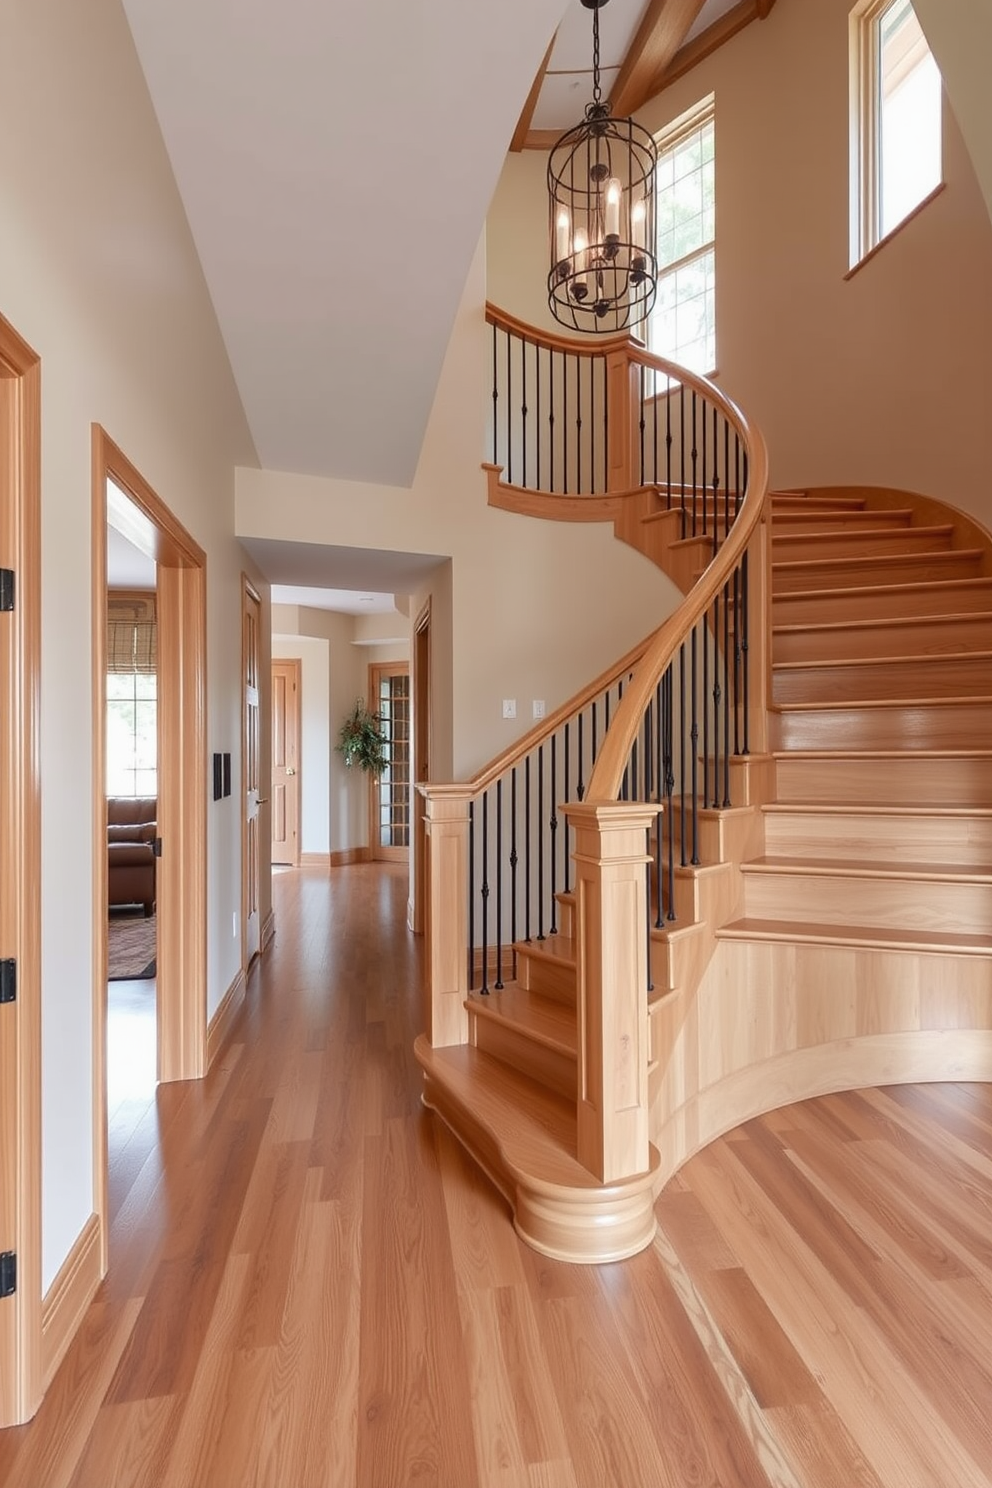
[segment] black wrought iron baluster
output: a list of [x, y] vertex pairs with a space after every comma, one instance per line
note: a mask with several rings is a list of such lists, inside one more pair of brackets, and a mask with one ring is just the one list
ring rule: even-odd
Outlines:
[[604, 409], [603, 420], [604, 439], [603, 460], [603, 473], [602, 488], [604, 492], [608, 489], [609, 432], [609, 419], [610, 415], [609, 402], [609, 386], [606, 374], [606, 367], [605, 358], [601, 359], [603, 387], [603, 405]]
[[720, 619], [720, 598], [719, 593], [714, 597], [713, 612], [713, 730], [714, 749], [712, 805], [717, 809], [720, 805], [720, 761], [721, 747], [720, 716], [722, 693], [719, 651]]
[[575, 360], [576, 374], [576, 493], [582, 495], [582, 428], [583, 424], [582, 415], [581, 368], [583, 359], [577, 355]]
[[[666, 373], [666, 471], [667, 509], [671, 511], [672, 503], [672, 446], [673, 442], [672, 427], [672, 410], [671, 377]], [[684, 528], [679, 536], [684, 536]]]
[[740, 602], [740, 567], [738, 563], [733, 572], [733, 622], [734, 686], [733, 690], [734, 732], [734, 755], [741, 755], [741, 694], [742, 690], [741, 675]]
[[710, 770], [709, 735], [709, 643], [708, 628], [704, 614], [703, 620], [699, 622], [698, 629], [701, 633], [702, 663], [702, 767], [703, 780], [701, 800], [706, 804], [709, 796], [708, 786]]
[[644, 715], [643, 732], [643, 754], [642, 781], [643, 793], [640, 798], [647, 802], [651, 801], [653, 760], [652, 755], [653, 723], [653, 699], [649, 701]]
[[743, 698], [743, 743], [742, 754], [749, 755], [749, 640], [748, 636], [749, 618], [748, 550], [742, 554], [741, 569], [741, 643]]
[[723, 586], [724, 639], [723, 656], [724, 660], [723, 677], [724, 777], [723, 806], [727, 808], [731, 807], [730, 782], [730, 710], [731, 706], [730, 683], [730, 646], [731, 642], [729, 609], [730, 601], [729, 583]]
[[521, 425], [521, 462], [522, 468], [521, 483], [525, 488], [528, 483], [527, 449], [528, 413], [527, 388], [527, 356], [528, 344], [525, 338], [521, 338]]
[[712, 446], [713, 450], [713, 471], [710, 484], [712, 489], [713, 554], [715, 555], [720, 544], [719, 527], [719, 488], [720, 484], [719, 463], [718, 411], [714, 406], [713, 413]]
[[[585, 793], [584, 770], [584, 717], [583, 712], [579, 712], [577, 724], [578, 737], [577, 742], [577, 779], [576, 792], [577, 800], [581, 802]], [[596, 707], [593, 703], [593, 713]]]
[[648, 995], [654, 990], [652, 963], [651, 887], [652, 865], [653, 860], [651, 850], [651, 833], [649, 827], [645, 832], [646, 840], [646, 854], [648, 859], [645, 876], [646, 912], [645, 924], [646, 928], [646, 982]]
[[680, 537], [685, 538], [688, 534], [688, 520], [686, 508], [686, 438], [685, 415], [685, 385], [683, 380], [679, 386], [680, 420], [680, 506], [682, 513], [681, 532]]
[[506, 364], [507, 387], [506, 406], [506, 481], [512, 485], [513, 479], [513, 439], [512, 420], [513, 416], [512, 399], [512, 345], [509, 330], [506, 334], [507, 347]]
[[562, 452], [563, 474], [563, 494], [569, 494], [568, 459], [569, 424], [568, 415], [568, 359], [567, 354], [563, 352], [562, 401], [562, 425], [563, 441]]
[[657, 484], [659, 463], [658, 454], [658, 416], [659, 394], [659, 375], [656, 370], [652, 372], [653, 388], [652, 413], [652, 427], [653, 431], [652, 444], [652, 454], [651, 477], [653, 483]]
[[549, 931], [551, 935], [557, 935], [557, 834], [558, 828], [557, 805], [557, 735], [552, 735], [550, 743], [551, 755], [550, 875], [551, 898], [550, 896], [551, 916]]
[[536, 384], [535, 397], [536, 463], [536, 489], [541, 490], [541, 465], [543, 434], [541, 388], [541, 348], [538, 344], [535, 349], [535, 380]]
[[590, 362], [589, 370], [590, 374], [589, 379], [590, 388], [589, 395], [589, 416], [590, 438], [589, 460], [590, 472], [590, 493], [597, 494], [597, 470], [596, 466], [597, 446], [596, 434], [597, 430], [596, 415], [596, 389], [598, 358], [593, 358]]
[[[564, 800], [566, 804], [571, 801], [570, 788], [570, 726], [567, 721], [564, 726], [563, 746], [564, 766]], [[566, 817], [563, 856], [563, 893], [567, 895], [570, 890], [570, 857], [568, 849], [568, 822]]]
[[499, 379], [498, 374], [498, 345], [499, 329], [494, 323], [492, 329], [493, 374], [492, 385], [492, 464], [499, 465], [498, 426]]
[[680, 697], [679, 720], [679, 775], [678, 780], [680, 799], [680, 858], [682, 867], [687, 866], [686, 847], [688, 836], [686, 821], [686, 804], [687, 770], [685, 732], [686, 704], [686, 649], [684, 641], [680, 647]]
[[639, 435], [640, 485], [645, 485], [645, 433], [646, 429], [645, 410], [645, 389], [646, 369], [642, 364], [639, 368], [638, 384], [639, 390], [639, 404], [638, 427]]
[[698, 460], [699, 454], [697, 436], [697, 393], [694, 388], [691, 393], [691, 426], [692, 442], [690, 452], [692, 487], [692, 508], [691, 533], [695, 538], [698, 528]]
[[702, 532], [704, 537], [708, 534], [709, 515], [708, 510], [707, 471], [707, 404], [704, 397], [702, 403], [700, 420], [702, 436], [701, 465]]
[[538, 828], [537, 850], [538, 858], [537, 904], [538, 914], [538, 930], [537, 941], [545, 940], [544, 930], [544, 837], [543, 833], [544, 819], [544, 767], [543, 762], [544, 748], [543, 744], [538, 746], [537, 768], [538, 772], [538, 808], [537, 812]]
[[591, 706], [591, 757], [592, 763], [594, 766], [597, 756], [597, 704], [594, 700]]
[[666, 722], [664, 688], [664, 678], [657, 683], [656, 696], [655, 765], [655, 776], [658, 808], [655, 826], [657, 850], [657, 897], [655, 927], [662, 928], [663, 922], [663, 906], [662, 902], [663, 888], [663, 843], [664, 815], [663, 802], [665, 787], [665, 758], [664, 747]]
[[549, 490], [553, 493], [555, 489], [555, 372], [554, 368], [555, 358], [554, 348], [549, 348], [549, 402], [548, 425], [549, 451]]
[[474, 928], [476, 910], [475, 897], [475, 803], [473, 799], [469, 804], [469, 904], [468, 927], [468, 967], [469, 989], [475, 988], [474, 943], [475, 945]]
[[489, 884], [488, 839], [488, 792], [483, 792], [481, 800], [482, 825], [481, 830], [482, 858], [482, 875], [481, 890], [482, 912], [481, 935], [482, 977], [481, 994], [489, 995], [488, 974], [488, 903], [490, 891]]
[[515, 981], [517, 976], [517, 869], [518, 865], [517, 842], [517, 766], [511, 768], [511, 848], [509, 861], [511, 870], [511, 943], [512, 967], [511, 976]]
[[691, 631], [691, 722], [690, 729], [691, 751], [691, 826], [692, 830], [690, 862], [694, 865], [699, 864], [698, 845], [698, 774], [699, 752], [698, 746], [699, 736], [698, 707], [698, 623]]
[[524, 820], [525, 848], [525, 941], [529, 943], [531, 939], [531, 757], [529, 753], [525, 758], [525, 815]]
[[496, 785], [496, 895], [495, 918], [496, 966], [496, 979], [494, 985], [495, 990], [502, 990], [504, 985], [502, 973], [503, 959], [502, 880], [502, 779], [498, 779]]

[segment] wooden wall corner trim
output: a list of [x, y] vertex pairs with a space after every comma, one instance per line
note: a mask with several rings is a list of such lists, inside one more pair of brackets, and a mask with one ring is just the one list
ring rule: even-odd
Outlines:
[[330, 868], [332, 861], [332, 855], [328, 853], [304, 852], [300, 852], [300, 867], [319, 867]]
[[263, 954], [274, 937], [276, 928], [274, 911], [270, 908], [261, 928], [260, 949]]
[[207, 1071], [211, 1069], [216, 1059], [228, 1041], [234, 1022], [245, 1000], [247, 985], [244, 970], [238, 972], [227, 990], [209, 1022], [207, 1032]]
[[359, 863], [364, 863], [372, 861], [372, 850], [368, 846], [330, 852], [329, 858], [329, 867], [335, 867], [346, 866]]
[[102, 1279], [101, 1257], [103, 1249], [100, 1218], [93, 1212], [86, 1222], [43, 1300], [41, 1330], [41, 1355], [43, 1390], [47, 1390], [79, 1327], [83, 1317]]

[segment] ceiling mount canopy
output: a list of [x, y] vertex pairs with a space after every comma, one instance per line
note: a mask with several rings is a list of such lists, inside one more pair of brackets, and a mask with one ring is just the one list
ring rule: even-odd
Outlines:
[[551, 150], [548, 165], [550, 266], [548, 281], [549, 308], [557, 321], [575, 331], [611, 334], [637, 325], [650, 310], [655, 296], [657, 273], [655, 254], [655, 171], [657, 156], [653, 136], [631, 118], [612, 119], [608, 103], [602, 101], [600, 79], [599, 11], [608, 0], [581, 0], [593, 13], [593, 96], [582, 121], [562, 135]]

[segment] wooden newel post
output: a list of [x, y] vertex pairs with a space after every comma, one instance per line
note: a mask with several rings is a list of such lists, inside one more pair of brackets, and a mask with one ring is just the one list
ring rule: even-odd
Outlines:
[[646, 832], [655, 819], [657, 809], [643, 804], [585, 801], [563, 807], [575, 831], [578, 1001], [578, 1081], [577, 1128], [579, 1161], [604, 1183], [614, 1182], [646, 1171], [649, 1165], [646, 873]]
[[468, 1043], [468, 1014], [463, 1004], [468, 992], [468, 907], [469, 795], [463, 786], [420, 786], [425, 805], [426, 858], [425, 885], [426, 988], [425, 1031], [430, 1044], [435, 1048]]
[[607, 404], [609, 412], [607, 458], [607, 491], [611, 493], [628, 491], [640, 484], [640, 476], [637, 439], [639, 419], [635, 415], [638, 403], [638, 367], [632, 362], [626, 348], [607, 353]]

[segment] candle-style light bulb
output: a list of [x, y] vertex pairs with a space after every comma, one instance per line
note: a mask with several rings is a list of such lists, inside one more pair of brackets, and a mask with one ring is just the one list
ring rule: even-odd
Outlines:
[[644, 248], [646, 216], [646, 203], [642, 197], [633, 203], [631, 214], [631, 237], [632, 245], [637, 248]]
[[607, 182], [606, 187], [605, 231], [607, 239], [614, 238], [619, 238], [620, 206], [622, 195], [622, 190], [620, 180], [612, 176]]
[[588, 286], [586, 276], [588, 240], [588, 236], [585, 230], [581, 228], [575, 228], [573, 240], [573, 252], [576, 274], [573, 280], [570, 291], [573, 298], [577, 300], [584, 300], [588, 294]]
[[566, 208], [561, 208], [558, 213], [556, 221], [556, 262], [561, 263], [568, 258], [570, 249], [570, 232], [571, 226], [569, 214]]

